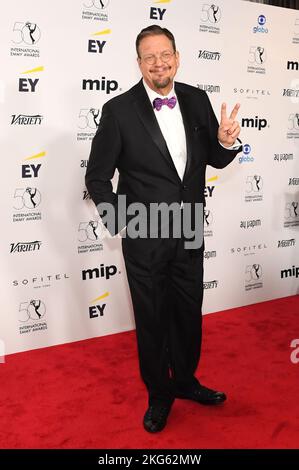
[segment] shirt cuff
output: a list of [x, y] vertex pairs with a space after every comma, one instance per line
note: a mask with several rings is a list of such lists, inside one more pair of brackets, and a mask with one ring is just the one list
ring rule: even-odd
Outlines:
[[[235, 150], [239, 149], [242, 144], [240, 140], [238, 138], [237, 140], [234, 144], [229, 147], [225, 147], [220, 141], [218, 141], [220, 145], [224, 148], [228, 150]], [[239, 143], [236, 142], [239, 141]]]

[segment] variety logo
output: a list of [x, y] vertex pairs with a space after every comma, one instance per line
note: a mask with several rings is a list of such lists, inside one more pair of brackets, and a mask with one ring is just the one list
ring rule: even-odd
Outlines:
[[[35, 79], [29, 78], [19, 78], [19, 85], [18, 90], [19, 92], [34, 93], [36, 92], [36, 88], [38, 84], [39, 80], [39, 78], [33, 78]], [[45, 67], [41, 66], [33, 69], [22, 72], [22, 74], [33, 74], [41, 72], [43, 72]]]
[[93, 90], [99, 91], [103, 91], [107, 94], [109, 94], [114, 91], [116, 91], [119, 87], [119, 83], [115, 80], [109, 80], [105, 78], [107, 77], [101, 77], [101, 79], [83, 79], [82, 82], [82, 89], [84, 90], [95, 91]]
[[17, 114], [19, 115], [13, 114], [12, 117], [11, 125], [26, 126], [30, 126], [41, 125], [43, 118], [43, 116], [39, 114], [33, 115]]
[[291, 277], [295, 277], [297, 279], [299, 276], [299, 267], [295, 267], [293, 264], [292, 268], [281, 270], [281, 279], [289, 278]]
[[242, 118], [241, 125], [242, 127], [246, 127], [249, 128], [249, 127], [258, 129], [259, 131], [267, 127], [267, 120], [263, 118], [259, 118], [258, 116], [255, 116], [255, 118]]
[[296, 245], [296, 241], [293, 237], [293, 239], [286, 240], [282, 240], [278, 241], [278, 248], [294, 247]]
[[299, 178], [297, 178], [291, 177], [293, 178], [289, 178], [289, 182], [288, 185], [291, 186], [298, 186], [299, 184]]
[[267, 34], [269, 32], [267, 27], [265, 27], [266, 22], [266, 18], [265, 15], [260, 15], [258, 18], [258, 26], [253, 27], [253, 33], [265, 33]]
[[298, 98], [299, 96], [299, 89], [284, 88], [283, 91], [282, 95], [287, 97], [294, 98]]
[[221, 89], [219, 85], [205, 84], [197, 84], [197, 87], [200, 89], [212, 94], [213, 93], [220, 93], [221, 91]]
[[245, 291], [249, 291], [264, 287], [263, 286], [262, 277], [263, 273], [262, 268], [260, 264], [253, 264], [251, 265], [247, 265], [245, 271]]
[[241, 221], [240, 224], [240, 228], [246, 229], [251, 228], [260, 227], [262, 224], [261, 219], [255, 219], [253, 220]]
[[240, 164], [245, 163], [249, 163], [254, 161], [255, 160], [253, 156], [249, 155], [251, 154], [251, 146], [248, 144], [244, 144], [243, 147], [243, 153], [239, 158], [239, 162]]
[[203, 4], [202, 6], [201, 21], [202, 24], [200, 25], [199, 30], [201, 32], [206, 32], [214, 34], [220, 34], [220, 28], [216, 25], [220, 22], [222, 14], [219, 6], [214, 4]]
[[[91, 53], [98, 53], [102, 54], [103, 53], [103, 49], [107, 42], [106, 40], [100, 41], [102, 40], [96, 39], [90, 39], [88, 42], [88, 52]], [[97, 37], [98, 37], [111, 34], [111, 29], [106, 29], [92, 34], [92, 36]]]
[[109, 297], [110, 293], [109, 292], [105, 292], [104, 294], [91, 301], [91, 304], [94, 304], [89, 307], [89, 318], [91, 319], [101, 317], [105, 316], [104, 315], [104, 311], [106, 307], [106, 303], [99, 303], [99, 301], [100, 301], [108, 297]]
[[102, 263], [99, 268], [94, 268], [90, 269], [82, 270], [82, 280], [88, 280], [96, 278], [104, 278], [108, 280], [118, 272], [116, 266], [114, 265], [106, 266]]
[[203, 287], [205, 290], [212, 289], [217, 289], [218, 287], [219, 282], [218, 280], [214, 280], [212, 281], [208, 281], [203, 283]]
[[34, 241], [32, 242], [23, 242], [11, 243], [11, 248], [10, 253], [18, 253], [32, 251], [39, 251], [42, 243], [41, 241]]
[[211, 60], [215, 61], [219, 61], [221, 56], [221, 53], [219, 52], [204, 50], [199, 50], [198, 57], [198, 59]]

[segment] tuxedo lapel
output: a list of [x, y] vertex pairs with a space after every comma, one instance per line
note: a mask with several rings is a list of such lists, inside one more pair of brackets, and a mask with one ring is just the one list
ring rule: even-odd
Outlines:
[[193, 131], [191, 123], [192, 123], [192, 118], [190, 106], [191, 104], [188, 99], [188, 96], [180, 89], [179, 84], [175, 84], [175, 90], [178, 100], [181, 112], [185, 130], [186, 139], [187, 159], [186, 166], [183, 178], [183, 180], [185, 179], [190, 170], [192, 159], [191, 145], [192, 139], [192, 133]]
[[144, 126], [155, 143], [163, 156], [175, 172], [178, 178], [180, 177], [177, 172], [171, 156], [155, 115], [154, 111], [151, 104], [145, 89], [141, 80], [137, 85], [134, 91], [134, 105], [137, 113]]

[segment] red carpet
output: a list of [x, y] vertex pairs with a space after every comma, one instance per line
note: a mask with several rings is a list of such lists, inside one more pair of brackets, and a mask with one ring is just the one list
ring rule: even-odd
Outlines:
[[139, 376], [134, 332], [125, 333], [7, 356], [5, 364], [0, 364], [1, 383], [0, 394], [0, 448], [200, 448], [298, 448], [299, 438], [299, 364], [293, 364], [290, 360], [290, 342], [299, 336], [299, 296], [295, 296], [204, 316], [204, 337], [202, 359], [198, 376], [205, 385], [226, 391], [229, 399], [223, 406], [217, 408], [205, 407], [189, 401], [176, 400], [166, 428], [162, 433], [155, 435], [147, 434], [142, 427], [142, 419], [147, 403], [146, 393]]

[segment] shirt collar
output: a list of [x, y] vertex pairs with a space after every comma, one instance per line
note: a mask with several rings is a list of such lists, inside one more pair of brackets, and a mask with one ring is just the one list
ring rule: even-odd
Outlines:
[[155, 98], [169, 98], [176, 95], [174, 88], [174, 85], [167, 96], [163, 96], [159, 94], [150, 88], [146, 83], [144, 79], [142, 81], [151, 103], [153, 102]]

